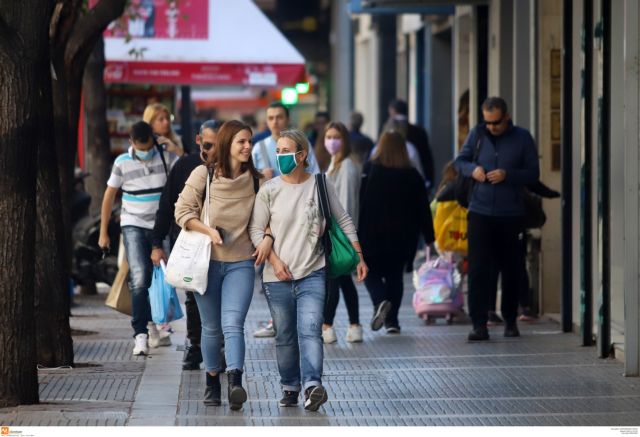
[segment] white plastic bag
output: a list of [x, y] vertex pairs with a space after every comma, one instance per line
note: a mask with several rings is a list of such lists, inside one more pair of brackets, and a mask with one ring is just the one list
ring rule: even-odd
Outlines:
[[[170, 254], [167, 265], [165, 278], [166, 282], [174, 287], [203, 294], [206, 292], [207, 284], [208, 271], [211, 253], [211, 240], [209, 236], [199, 232], [182, 229]], [[209, 215], [210, 175], [208, 175], [205, 190], [205, 202], [203, 202], [204, 224], [209, 225]]]

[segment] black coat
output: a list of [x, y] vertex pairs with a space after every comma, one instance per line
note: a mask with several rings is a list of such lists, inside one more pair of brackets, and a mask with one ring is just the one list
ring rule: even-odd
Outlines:
[[180, 227], [175, 222], [174, 213], [177, 200], [180, 193], [183, 189], [188, 178], [193, 170], [203, 163], [198, 153], [194, 153], [182, 157], [176, 162], [170, 172], [161, 196], [152, 233], [152, 247], [162, 247], [162, 242], [169, 233], [170, 238], [171, 248], [176, 240], [180, 231]]
[[433, 159], [426, 130], [419, 126], [411, 124], [408, 124], [407, 131], [407, 141], [414, 145], [419, 155], [421, 163], [423, 167], [425, 178], [433, 187], [433, 185], [435, 179]]
[[401, 169], [389, 168], [368, 162], [364, 165], [360, 195], [360, 212], [358, 233], [366, 262], [374, 269], [412, 265], [416, 251], [419, 233], [423, 233], [426, 243], [431, 244], [435, 238], [428, 196], [422, 177], [413, 167]]

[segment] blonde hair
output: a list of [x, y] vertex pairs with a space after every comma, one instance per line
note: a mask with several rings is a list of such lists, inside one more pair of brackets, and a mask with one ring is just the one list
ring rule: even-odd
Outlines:
[[[164, 105], [160, 103], [154, 103], [147, 106], [143, 113], [143, 121], [144, 121], [153, 127], [153, 123], [158, 116], [162, 113], [164, 113], [170, 121], [171, 113], [168, 108]], [[182, 148], [182, 144], [180, 140], [176, 134], [172, 131], [171, 123], [169, 123], [169, 133], [165, 136], [175, 143], [178, 147]]]
[[307, 156], [304, 162], [304, 168], [309, 168], [308, 156], [309, 158], [309, 144], [308, 140], [302, 131], [295, 129], [291, 129], [289, 130], [285, 130], [280, 132], [280, 138], [287, 138], [291, 140], [295, 143], [297, 147], [297, 151], [307, 151]]

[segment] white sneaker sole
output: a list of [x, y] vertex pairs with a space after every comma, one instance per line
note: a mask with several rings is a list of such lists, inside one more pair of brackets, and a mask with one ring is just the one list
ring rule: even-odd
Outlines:
[[313, 389], [309, 395], [309, 398], [305, 402], [304, 406], [305, 410], [310, 411], [317, 411], [321, 405], [328, 401], [328, 396], [326, 391], [323, 386], [318, 386]]

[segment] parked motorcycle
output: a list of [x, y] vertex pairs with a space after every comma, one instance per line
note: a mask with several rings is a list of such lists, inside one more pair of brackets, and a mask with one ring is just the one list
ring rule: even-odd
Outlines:
[[101, 219], [100, 215], [90, 216], [89, 209], [91, 198], [84, 190], [83, 181], [89, 173], [76, 173], [74, 194], [72, 204], [72, 226], [73, 257], [71, 277], [77, 285], [93, 288], [98, 281], [111, 285], [118, 271], [117, 258], [117, 243], [120, 238], [120, 227], [119, 223], [120, 211], [120, 206], [114, 207], [108, 226], [108, 233], [111, 241], [115, 246], [115, 250], [104, 253], [98, 246]]

